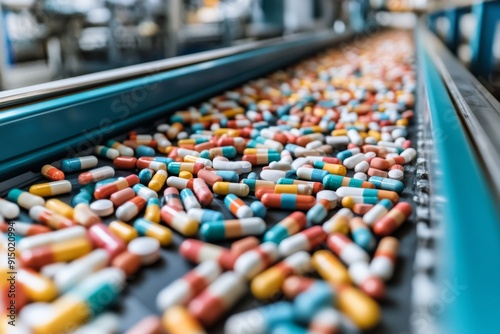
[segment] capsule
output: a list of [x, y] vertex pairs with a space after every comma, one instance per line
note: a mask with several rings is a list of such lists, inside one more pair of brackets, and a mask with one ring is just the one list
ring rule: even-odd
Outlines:
[[388, 178], [384, 178], [377, 176], [371, 176], [368, 181], [372, 183], [379, 189], [387, 190], [395, 192], [400, 193], [404, 190], [404, 184], [400, 181], [393, 179]]
[[196, 220], [189, 217], [186, 212], [177, 209], [166, 205], [161, 208], [161, 216], [163, 220], [172, 228], [185, 236], [190, 236], [195, 235], [198, 231], [198, 227], [199, 225]]
[[393, 203], [388, 199], [383, 199], [379, 202], [363, 216], [363, 220], [367, 225], [372, 226], [377, 221], [393, 208]]
[[350, 209], [346, 208], [342, 208], [333, 216], [323, 224], [323, 230], [328, 234], [337, 233], [341, 233], [346, 235], [349, 231], [349, 220], [353, 217], [353, 213]]
[[152, 222], [159, 224], [161, 219], [160, 208], [160, 204], [158, 199], [156, 198], [150, 198], [147, 202], [146, 210], [145, 211], [144, 218]]
[[223, 147], [218, 147], [207, 150], [205, 150], [200, 153], [200, 157], [207, 159], [213, 159], [217, 156], [222, 156], [230, 159], [236, 157], [237, 153], [236, 148], [232, 146], [221, 146]]
[[[253, 191], [253, 192], [259, 187], [268, 187], [274, 189], [275, 185], [275, 182], [273, 181], [260, 180], [247, 178], [241, 181], [241, 183], [247, 185], [249, 189], [249, 191]], [[239, 195], [237, 196], [242, 196], [240, 195]]]
[[311, 259], [311, 263], [321, 277], [335, 286], [346, 284], [351, 284], [351, 279], [348, 272], [347, 268], [343, 265], [337, 257], [327, 250], [319, 250], [314, 253]]
[[362, 219], [363, 218], [355, 217], [350, 220], [349, 225], [352, 237], [354, 242], [366, 251], [370, 252], [374, 250], [376, 246], [376, 240], [369, 227], [365, 225]]
[[21, 252], [26, 250], [49, 245], [69, 240], [75, 239], [82, 238], [86, 237], [86, 229], [81, 226], [75, 226], [69, 228], [50, 232], [38, 235], [25, 237], [19, 243], [19, 248]]
[[208, 326], [212, 325], [223, 316], [224, 313], [233, 307], [238, 300], [245, 294], [247, 290], [245, 281], [236, 273], [229, 271], [222, 274], [213, 282], [199, 295], [192, 300], [188, 306], [189, 313], [195, 316], [203, 325]]
[[43, 197], [54, 196], [71, 192], [72, 188], [70, 181], [64, 180], [61, 181], [57, 181], [39, 184], [32, 185], [29, 190], [30, 193], [38, 196]]
[[162, 246], [167, 246], [171, 243], [173, 236], [171, 230], [166, 227], [149, 221], [143, 218], [135, 220], [133, 225], [136, 230], [140, 236], [147, 236], [155, 239], [159, 241]]
[[71, 227], [77, 225], [76, 222], [54, 212], [53, 211], [41, 206], [33, 206], [29, 211], [30, 218], [47, 226], [54, 229], [61, 229]]
[[118, 268], [124, 271], [127, 276], [134, 276], [142, 265], [142, 259], [139, 255], [131, 253], [128, 250], [123, 252], [114, 258], [111, 262], [110, 266]]
[[385, 285], [381, 279], [370, 272], [370, 268], [368, 263], [364, 262], [357, 262], [350, 265], [348, 270], [351, 278], [356, 285], [364, 292], [369, 296], [376, 299], [384, 299], [386, 291]]
[[251, 218], [245, 218], [241, 219], [217, 221], [207, 222], [201, 226], [200, 231], [201, 236], [207, 241], [213, 242], [214, 241], [221, 241], [251, 235], [259, 235], [263, 234], [266, 228], [266, 225], [263, 219], [256, 217]]
[[246, 252], [239, 256], [234, 265], [234, 271], [244, 277], [248, 280], [250, 280], [265, 269], [274, 263], [278, 258], [278, 250], [276, 244], [268, 242], [264, 242], [257, 247], [250, 250]]
[[184, 210], [184, 208], [182, 202], [180, 198], [179, 191], [174, 187], [169, 187], [165, 189], [164, 193], [164, 197], [165, 205], [167, 205], [174, 208], [179, 210], [180, 211]]
[[[314, 161], [312, 166], [316, 169], [321, 169], [326, 171], [330, 173], [330, 174], [334, 174], [344, 176], [348, 173], [347, 172], [346, 168], [342, 165], [338, 164], [332, 164], [321, 161]], [[321, 182], [322, 180], [318, 181]]]
[[374, 223], [373, 228], [374, 233], [380, 236], [385, 236], [389, 235], [394, 232], [397, 228], [409, 218], [412, 213], [412, 208], [410, 204], [405, 202], [400, 202], [393, 207], [390, 211], [376, 222]]
[[[278, 301], [278, 302], [263, 306], [236, 314], [230, 316], [225, 323], [224, 329], [224, 333], [229, 334], [248, 334], [271, 333], [271, 330], [281, 323], [286, 322], [292, 323], [294, 320], [294, 312], [292, 303], [284, 301]], [[296, 332], [288, 332], [292, 334]]]
[[265, 233], [263, 239], [264, 241], [273, 242], [279, 244], [285, 239], [297, 233], [304, 228], [307, 222], [306, 215], [300, 211], [296, 211], [286, 217], [275, 225]]
[[141, 169], [140, 170], [148, 168], [148, 169], [152, 169], [154, 171], [165, 170], [166, 172], [167, 168], [167, 164], [162, 161], [158, 161], [145, 159], [145, 157], [140, 157], [142, 158], [137, 159], [136, 165], [137, 169]]
[[138, 237], [138, 234], [136, 230], [131, 226], [130, 225], [120, 221], [116, 220], [114, 220], [108, 225], [109, 231], [117, 236], [122, 240], [127, 243], [134, 239]]
[[220, 182], [216, 182], [213, 186], [213, 190], [215, 194], [222, 195], [224, 195], [233, 194], [241, 197], [245, 197], [249, 195], [250, 190], [249, 186], [245, 183], [240, 183]]
[[375, 188], [375, 185], [369, 182], [368, 182], [353, 178], [345, 177], [338, 175], [331, 174], [326, 176], [323, 180], [323, 184], [325, 189], [332, 190], [336, 190], [342, 187], [370, 188], [373, 189]]
[[148, 188], [149, 188], [157, 192], [158, 192], [162, 189], [166, 182], [166, 180], [168, 176], [167, 172], [164, 170], [158, 170], [154, 175], [151, 180], [148, 184]]
[[81, 281], [92, 274], [106, 267], [110, 260], [110, 255], [104, 250], [100, 249], [96, 249], [82, 257], [75, 260], [68, 264], [62, 269], [58, 271], [54, 277], [54, 282], [58, 290], [63, 293], [66, 292], [75, 286]]
[[327, 239], [327, 245], [342, 261], [348, 265], [360, 261], [368, 262], [369, 258], [368, 254], [360, 247], [346, 236], [342, 234], [338, 233], [332, 233]]
[[20, 210], [19, 206], [16, 204], [6, 200], [0, 198], [0, 216], [3, 216], [4, 218], [11, 219], [15, 218], [19, 216]]
[[119, 238], [112, 233], [108, 228], [108, 226], [102, 223], [97, 223], [88, 228], [88, 236], [91, 241], [95, 247], [102, 248], [107, 251], [111, 259], [115, 257], [126, 249], [125, 243]]
[[183, 189], [180, 193], [180, 197], [183, 203], [183, 205], [186, 211], [187, 211], [193, 208], [198, 208], [200, 210], [201, 206], [192, 190], [190, 189]]
[[94, 152], [99, 155], [108, 159], [113, 160], [119, 156], [120, 156], [120, 152], [118, 150], [106, 146], [98, 145], [97, 147], [96, 145]]
[[315, 226], [306, 229], [294, 235], [283, 240], [279, 245], [279, 250], [280, 256], [285, 257], [290, 255], [299, 251], [310, 251], [316, 247], [320, 244], [325, 240], [327, 235], [320, 226]]
[[[370, 197], [374, 197], [380, 200], [386, 198], [390, 200], [394, 203], [399, 200], [399, 196], [396, 192], [392, 191], [373, 189], [368, 189], [348, 187], [341, 187], [336, 190], [337, 195], [340, 197], [345, 197], [349, 196], [353, 197], [355, 196]], [[375, 204], [377, 203], [372, 203]]]
[[317, 311], [327, 307], [332, 307], [336, 300], [336, 293], [332, 287], [325, 282], [320, 281], [316, 281], [305, 291], [296, 296], [294, 300], [294, 312], [296, 321], [305, 324], [309, 324], [312, 319], [317, 312]]
[[300, 179], [316, 182], [322, 182], [324, 177], [331, 174], [328, 171], [314, 168], [302, 167], [301, 167], [297, 169], [297, 177]]
[[170, 174], [177, 175], [181, 172], [183, 171], [187, 171], [195, 175], [201, 170], [204, 169], [205, 165], [200, 163], [177, 162], [176, 162], [171, 162], [173, 163], [168, 164], [168, 171]]
[[136, 196], [129, 200], [116, 209], [115, 214], [118, 219], [122, 221], [127, 222], [131, 220], [139, 214], [139, 212], [143, 210], [146, 205], [146, 200], [140, 196]]
[[351, 321], [361, 330], [367, 330], [373, 328], [379, 323], [381, 315], [380, 309], [377, 303], [372, 299], [360, 290], [352, 286], [346, 285], [340, 287], [338, 291], [337, 304], [341, 312], [348, 316]]
[[314, 224], [318, 224], [322, 222], [326, 217], [328, 214], [331, 205], [329, 201], [325, 199], [321, 199], [310, 209], [308, 211], [306, 216], [308, 221]]
[[64, 172], [63, 172], [57, 168], [49, 164], [47, 164], [42, 167], [41, 172], [42, 175], [52, 181], [60, 181], [65, 179], [65, 177]]
[[134, 155], [134, 151], [132, 148], [122, 144], [117, 141], [113, 140], [109, 140], [106, 142], [106, 146], [110, 147], [119, 151], [120, 155], [129, 157], [133, 157]]
[[247, 154], [242, 157], [243, 162], [244, 161], [249, 161], [253, 166], [266, 165], [267, 165], [272, 162], [279, 161], [280, 161], [281, 157], [280, 153], [276, 152], [277, 153], [269, 152], [267, 153], [251, 154]]
[[21, 259], [25, 265], [34, 269], [39, 269], [45, 265], [57, 262], [68, 262], [80, 257], [88, 253], [92, 250], [92, 246], [90, 242], [85, 236], [81, 238], [73, 239], [31, 249], [27, 249], [21, 252]]
[[141, 197], [146, 201], [150, 199], [151, 198], [158, 198], [158, 196], [157, 192], [143, 185], [138, 183], [139, 184], [135, 184], [132, 188], [137, 196]]
[[252, 209], [248, 206], [239, 198], [236, 195], [232, 194], [228, 194], [224, 199], [224, 203], [226, 207], [230, 210], [233, 215], [240, 219], [253, 217], [253, 213]]
[[139, 177], [135, 174], [131, 174], [126, 177], [105, 185], [94, 190], [94, 197], [97, 199], [106, 199], [110, 197], [114, 193], [118, 191], [134, 185], [139, 183], [140, 181]]
[[203, 207], [207, 206], [211, 204], [213, 200], [213, 195], [204, 180], [200, 178], [196, 178], [193, 182], [193, 190], [199, 202]]
[[187, 239], [182, 242], [180, 246], [179, 251], [183, 257], [192, 262], [197, 263], [202, 263], [203, 261], [214, 260], [218, 263], [226, 270], [232, 270], [236, 259], [236, 256], [233, 254], [226, 248], [216, 245], [193, 239]]
[[113, 164], [117, 169], [133, 170], [136, 169], [137, 159], [132, 156], [119, 156], [115, 158], [114, 157]]
[[352, 156], [361, 152], [359, 148], [352, 148], [340, 152], [335, 156], [342, 161], [343, 161]]
[[55, 285], [51, 280], [47, 278], [35, 271], [31, 269], [27, 268], [20, 268], [17, 274], [17, 278], [24, 291], [29, 299], [34, 302], [49, 302], [56, 298], [58, 294], [58, 291]]
[[271, 208], [278, 208], [288, 210], [299, 210], [304, 211], [308, 210], [313, 207], [316, 203], [315, 197], [308, 195], [282, 194], [267, 193], [262, 196], [261, 201], [266, 207]]
[[[203, 179], [208, 185], [212, 186], [217, 182], [221, 182], [223, 181], [223, 177], [217, 174], [213, 171], [212, 171], [204, 169], [198, 172], [198, 178]], [[237, 173], [236, 176], [238, 177]]]
[[206, 334], [202, 326], [189, 312], [185, 307], [181, 306], [174, 306], [174, 307], [167, 309], [163, 315], [162, 319], [163, 327], [171, 334]]
[[[45, 207], [50, 210], [54, 211], [54, 212], [64, 216], [69, 219], [73, 219], [74, 215], [74, 209], [63, 201], [56, 199], [50, 199], [45, 203]], [[5, 215], [3, 215], [7, 218], [10, 218]], [[0, 207], [1, 205], [1, 200], [0, 202]], [[0, 211], [1, 213], [1, 208]], [[13, 218], [15, 217], [10, 217]]]
[[[16, 235], [23, 236], [23, 237], [28, 236], [32, 236], [40, 234], [48, 233], [52, 231], [49, 227], [33, 224], [16, 221], [12, 223], [14, 223]], [[4, 233], [8, 233], [10, 225], [8, 223], [2, 222], [0, 217], [0, 231]]]
[[257, 275], [253, 279], [251, 283], [251, 293], [257, 298], [263, 300], [270, 299], [278, 294], [281, 290], [283, 283], [287, 277], [294, 274], [297, 275], [305, 274], [311, 270], [311, 256], [306, 252], [301, 251], [287, 257], [282, 261]]
[[[118, 297], [125, 284], [125, 275], [120, 269], [114, 268], [106, 268], [93, 274], [82, 281], [75, 287], [50, 304], [50, 309], [41, 309], [39, 313], [31, 315], [34, 324], [32, 326], [33, 332], [38, 334], [45, 333], [61, 333], [67, 331], [68, 328], [77, 328], [91, 316], [95, 316], [100, 313], [113, 303]], [[103, 293], [106, 293], [107, 298], [102, 298]]]
[[73, 172], [91, 168], [95, 167], [98, 163], [98, 159], [94, 156], [85, 156], [83, 157], [73, 158], [69, 159], [65, 159], [61, 161], [61, 168], [63, 172]]
[[326, 307], [328, 308], [323, 308], [316, 313], [311, 320], [308, 329], [310, 333], [321, 334], [341, 333], [341, 326], [342, 316], [339, 311], [331, 307]]
[[313, 182], [300, 180], [296, 180], [288, 178], [282, 178], [275, 182], [279, 185], [306, 185], [310, 188], [313, 195], [325, 189], [322, 183], [318, 182]]
[[399, 242], [396, 238], [392, 237], [385, 237], [380, 240], [378, 247], [375, 252], [374, 258], [370, 264], [370, 273], [386, 281], [387, 281], [392, 277], [394, 270], [398, 252], [399, 246]]
[[179, 177], [185, 179], [192, 179], [194, 178], [192, 173], [191, 173], [187, 171], [183, 171], [179, 173]]
[[292, 185], [284, 184], [278, 184], [274, 186], [274, 193], [286, 193], [304, 195], [311, 195], [312, 193], [312, 189], [309, 185], [305, 184], [290, 184]]
[[93, 169], [87, 172], [82, 173], [78, 176], [78, 180], [79, 184], [85, 185], [92, 182], [96, 182], [110, 178], [114, 177], [115, 173], [115, 171], [112, 167], [106, 166], [98, 168], [94, 169]]

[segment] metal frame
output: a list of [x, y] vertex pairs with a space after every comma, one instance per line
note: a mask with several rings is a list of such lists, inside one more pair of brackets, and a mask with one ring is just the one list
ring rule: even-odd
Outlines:
[[[0, 181], [20, 173], [65, 156], [74, 156], [78, 153], [89, 154], [92, 147], [99, 143], [104, 139], [159, 118], [174, 110], [196, 102], [251, 79], [264, 75], [273, 70], [287, 65], [319, 51], [329, 44], [341, 42], [351, 37], [350, 33], [340, 36], [327, 31], [323, 33], [305, 34], [270, 44], [267, 43], [244, 47], [248, 51], [237, 53], [242, 49], [232, 49], [200, 55], [193, 60], [205, 59], [205, 61], [182, 67], [175, 67], [168, 71], [163, 71], [169, 63], [155, 62], [112, 73], [119, 77], [125, 73], [143, 76], [137, 78], [34, 103], [16, 107], [0, 112], [0, 139], [2, 143], [15, 143], [15, 145], [4, 145], [0, 151]], [[104, 83], [108, 80], [100, 74], [97, 79], [81, 78], [74, 79], [75, 88], [82, 86], [88, 88], [99, 83], [99, 77]], [[61, 83], [56, 83], [49, 91], [33, 94], [55, 96]], [[214, 55], [230, 54], [230, 56], [214, 58]], [[28, 100], [34, 96], [26, 91]]]

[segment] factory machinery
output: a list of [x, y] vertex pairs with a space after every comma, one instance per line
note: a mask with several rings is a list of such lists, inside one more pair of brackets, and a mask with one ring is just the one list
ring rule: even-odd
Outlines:
[[[499, 297], [500, 268], [496, 265], [500, 247], [500, 211], [498, 206], [500, 183], [498, 168], [500, 161], [500, 105], [468, 69], [463, 66], [432, 30], [432, 14], [427, 21], [420, 20], [414, 32], [418, 80], [414, 123], [410, 137], [419, 154], [415, 163], [406, 171], [414, 175], [414, 183], [407, 186], [405, 200], [414, 204], [414, 213], [404, 230], [400, 232], [401, 244], [395, 283], [388, 286], [388, 301], [381, 303], [383, 314], [381, 323], [373, 333], [438, 333], [492, 333], [498, 331], [497, 308]], [[381, 27], [366, 24], [362, 29], [348, 30], [341, 35], [329, 31], [299, 34], [119, 69], [1, 93], [0, 98], [0, 196], [4, 197], [12, 187], [23, 188], [41, 181], [39, 170], [42, 165], [63, 158], [93, 154], [93, 147], [111, 138], [124, 139], [123, 134], [130, 130], [147, 131], [169, 119], [169, 115], [241, 84], [297, 62], [326, 49], [344, 46], [359, 38], [368, 38]], [[143, 270], [128, 286], [115, 310], [122, 318], [122, 331], [149, 314], [157, 314], [154, 301], [159, 290], [192, 268], [178, 254], [176, 247], [162, 249], [160, 263]], [[486, 2], [471, 8], [479, 17], [478, 23], [485, 29], [489, 14], [498, 8], [498, 2]], [[232, 313], [256, 307], [257, 301], [248, 296]], [[178, 245], [184, 238], [175, 234], [174, 244]], [[267, 221], [280, 220], [278, 216], [270, 215]], [[223, 205], [215, 203], [213, 207], [223, 211]], [[72, 196], [61, 197], [69, 202]]]

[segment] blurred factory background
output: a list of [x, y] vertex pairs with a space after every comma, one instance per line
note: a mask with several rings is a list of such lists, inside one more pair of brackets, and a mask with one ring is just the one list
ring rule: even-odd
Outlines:
[[[362, 20], [377, 20], [379, 24], [414, 26], [417, 14], [441, 9], [454, 5], [468, 5], [471, 1], [408, 0], [164, 0], [0, 0], [0, 91], [136, 64], [228, 46], [239, 45], [251, 41], [282, 36], [303, 31], [330, 29], [341, 32], [347, 27], [362, 27], [367, 23]], [[475, 27], [474, 16], [469, 13], [461, 16], [459, 24], [460, 42], [457, 51], [459, 58], [465, 63], [469, 62], [471, 57], [469, 42]], [[444, 37], [450, 28], [450, 21], [445, 15], [436, 19], [436, 31]], [[496, 59], [500, 59], [500, 43], [498, 37], [494, 49]], [[366, 14], [365, 18], [356, 17], [360, 6]], [[493, 78], [486, 78], [487, 84], [494, 84]]]

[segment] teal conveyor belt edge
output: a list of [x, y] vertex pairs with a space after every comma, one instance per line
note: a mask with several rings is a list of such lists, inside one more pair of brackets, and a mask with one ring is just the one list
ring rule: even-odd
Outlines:
[[430, 167], [436, 169], [431, 173], [437, 176], [436, 180], [432, 180], [432, 199], [439, 208], [442, 219], [438, 222], [440, 226], [441, 254], [438, 271], [438, 294], [444, 310], [440, 325], [449, 333], [497, 333], [499, 328], [498, 311], [500, 268], [497, 264], [500, 251], [500, 220], [498, 210], [490, 186], [482, 172], [480, 165], [454, 107], [453, 103], [425, 44], [426, 28], [420, 26], [417, 35], [417, 49], [420, 69], [424, 74], [430, 112], [430, 119], [434, 141], [436, 163]]
[[261, 48], [156, 74], [152, 67], [148, 76], [27, 105], [5, 110], [0, 112], [0, 140], [4, 143], [15, 143], [15, 145], [2, 145], [0, 152], [0, 180], [6, 179], [27, 170], [27, 166], [40, 167], [44, 163], [62, 158], [65, 154], [70, 157], [77, 151], [83, 151], [107, 138], [151, 120], [163, 116], [191, 102], [196, 102], [256, 77], [264, 75], [276, 69], [292, 63], [317, 52], [334, 41], [341, 42], [353, 34], [336, 35], [332, 33], [321, 33], [314, 36], [308, 36], [297, 40], [285, 41]]

